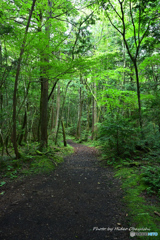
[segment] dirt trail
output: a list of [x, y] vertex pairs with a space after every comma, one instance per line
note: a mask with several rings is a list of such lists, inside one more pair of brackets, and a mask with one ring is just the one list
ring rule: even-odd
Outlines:
[[[116, 226], [121, 229], [130, 227], [127, 221], [125, 206], [121, 201], [123, 198], [123, 193], [120, 187], [119, 181], [113, 177], [113, 172], [111, 168], [103, 168], [98, 165], [94, 148], [90, 148], [82, 145], [73, 143], [70, 140], [69, 142], [75, 149], [75, 153], [65, 158], [65, 162], [58, 167], [54, 172], [49, 175], [40, 175], [27, 178], [21, 181], [6, 186], [6, 193], [1, 198], [0, 208], [1, 212], [0, 223], [0, 240], [72, 240], [76, 239], [83, 240], [102, 240], [106, 239], [111, 240], [130, 240], [129, 231], [121, 230], [115, 230]], [[99, 230], [92, 230], [98, 226]], [[118, 222], [122, 226], [117, 226]], [[107, 228], [102, 230], [101, 228]]]

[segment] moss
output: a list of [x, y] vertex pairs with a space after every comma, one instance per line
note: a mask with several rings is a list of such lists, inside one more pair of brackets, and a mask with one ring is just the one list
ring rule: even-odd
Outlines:
[[[116, 172], [115, 176], [121, 179], [122, 179], [122, 187], [125, 192], [124, 200], [129, 210], [129, 215], [131, 222], [132, 227], [141, 228], [149, 228], [151, 233], [152, 232], [158, 232], [159, 236], [160, 234], [160, 230], [159, 232], [160, 227], [159, 216], [154, 215], [154, 211], [160, 212], [160, 208], [157, 206], [152, 206], [148, 203], [143, 195], [144, 190], [146, 189], [146, 185], [144, 184], [142, 180], [142, 176], [140, 175], [140, 171], [136, 168], [132, 168], [121, 167], [121, 169], [117, 170], [116, 168]], [[148, 236], [147, 239], [157, 239], [159, 238], [151, 236], [153, 237]], [[145, 240], [146, 238], [147, 237], [139, 236], [141, 237], [137, 237], [137, 239], [141, 239]]]
[[2, 177], [12, 179], [22, 176], [40, 173], [47, 173], [52, 171], [57, 167], [59, 163], [63, 162], [63, 157], [70, 154], [74, 152], [73, 148], [69, 145], [66, 147], [49, 146], [45, 151], [46, 152], [41, 152], [37, 150], [38, 146], [38, 144], [29, 144], [31, 145], [23, 146], [21, 149], [21, 158], [17, 160], [15, 160], [8, 158], [7, 159], [2, 161], [2, 159], [0, 163], [5, 163], [1, 169], [1, 173]]

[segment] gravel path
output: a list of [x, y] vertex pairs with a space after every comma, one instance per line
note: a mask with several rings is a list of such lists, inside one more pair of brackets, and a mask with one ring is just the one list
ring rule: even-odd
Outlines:
[[40, 175], [27, 178], [12, 185], [9, 185], [4, 196], [1, 196], [0, 211], [1, 211], [0, 222], [0, 240], [72, 240], [76, 239], [83, 240], [125, 240], [134, 239], [129, 237], [129, 231], [125, 229], [130, 227], [126, 216], [127, 212], [125, 206], [122, 202], [123, 197], [123, 193], [120, 187], [119, 180], [113, 177], [114, 173], [112, 168], [103, 168], [98, 165], [95, 149], [68, 141], [75, 149], [75, 153], [70, 156], [66, 157], [64, 163], [59, 166], [54, 172], [49, 175]]

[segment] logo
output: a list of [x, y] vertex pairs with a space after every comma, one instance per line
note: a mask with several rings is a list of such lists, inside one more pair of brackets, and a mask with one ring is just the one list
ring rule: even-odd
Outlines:
[[136, 235], [135, 232], [130, 232], [130, 236], [133, 237]]

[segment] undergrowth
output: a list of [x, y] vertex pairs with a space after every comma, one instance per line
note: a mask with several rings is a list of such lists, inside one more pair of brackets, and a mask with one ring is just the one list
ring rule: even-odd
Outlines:
[[160, 209], [159, 205], [160, 197], [160, 150], [156, 148], [151, 150], [148, 152], [144, 151], [144, 148], [140, 150], [135, 150], [134, 154], [131, 156], [123, 158], [115, 155], [111, 150], [104, 151], [101, 142], [96, 141], [91, 143], [86, 144], [90, 146], [95, 146], [99, 148], [101, 153], [101, 157], [100, 162], [103, 167], [113, 166], [115, 170], [115, 176], [121, 180], [123, 191], [124, 189], [124, 198], [123, 198], [128, 210], [128, 218], [130, 219], [131, 227], [142, 229], [151, 229], [145, 232], [157, 232], [159, 237], [148, 236], [144, 236], [136, 237], [136, 239], [146, 240], [159, 239], [160, 233]]
[[[146, 232], [157, 232], [160, 236], [160, 225], [159, 216], [154, 214], [157, 212], [160, 213], [160, 207], [158, 207], [158, 200], [156, 200], [154, 196], [150, 198], [146, 196], [145, 192], [148, 186], [144, 180], [144, 176], [139, 169], [135, 168], [122, 167], [118, 169], [117, 170], [115, 176], [122, 180], [122, 187], [125, 193], [124, 201], [128, 207], [129, 211], [128, 217], [131, 219], [132, 227], [139, 229], [151, 229]], [[142, 237], [137, 237], [137, 239], [144, 239], [142, 240], [149, 239], [157, 239], [157, 237], [153, 237], [148, 236], [146, 237], [140, 236]], [[144, 231], [140, 231], [138, 232], [142, 232]], [[152, 203], [154, 202], [155, 204]]]
[[9, 156], [4, 156], [0, 158], [0, 187], [4, 185], [6, 183], [7, 179], [11, 179], [12, 180], [17, 178], [20, 177], [33, 174], [43, 173], [47, 173], [53, 171], [57, 166], [57, 165], [63, 161], [63, 157], [73, 152], [73, 148], [69, 145], [67, 147], [63, 147], [62, 145], [58, 147], [54, 145], [50, 145], [46, 150], [42, 152], [38, 150], [39, 148], [39, 144], [37, 143], [30, 143], [20, 148], [20, 150], [21, 158], [16, 160], [16, 159], [8, 157]]
[[[155, 213], [160, 213], [159, 200], [160, 202], [160, 174], [159, 157], [157, 157], [157, 154], [152, 151], [152, 152], [141, 155], [141, 154], [135, 156], [135, 159], [131, 159], [127, 158], [126, 159], [116, 158], [110, 156], [107, 158], [104, 154], [102, 162], [104, 166], [110, 165], [114, 167], [116, 172], [115, 177], [117, 177], [121, 180], [123, 189], [125, 194], [124, 199], [125, 202], [128, 207], [129, 211], [128, 215], [132, 224], [132, 227], [140, 229], [144, 229], [147, 228], [151, 230], [147, 232], [157, 232], [160, 236], [160, 216]], [[149, 236], [145, 237], [141, 236], [136, 238], [146, 240], [146, 238], [150, 240], [151, 239], [158, 239], [157, 237]], [[143, 232], [142, 230], [138, 232]]]

